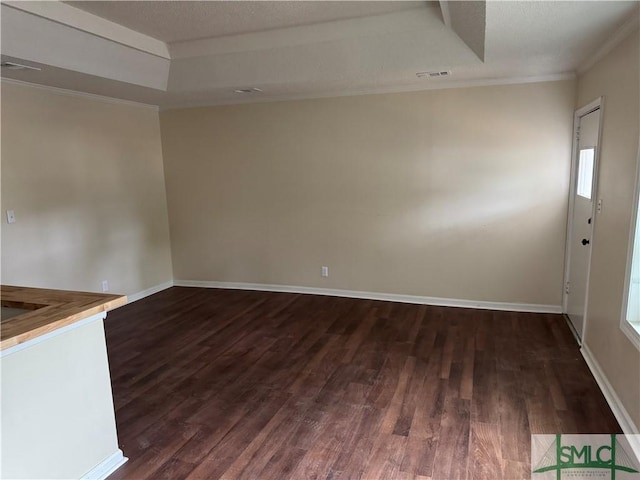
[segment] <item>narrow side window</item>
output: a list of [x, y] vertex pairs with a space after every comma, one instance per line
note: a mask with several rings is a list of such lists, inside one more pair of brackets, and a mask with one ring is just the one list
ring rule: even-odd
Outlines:
[[634, 202], [634, 211], [632, 221], [632, 232], [629, 247], [628, 265], [626, 270], [625, 295], [623, 306], [623, 313], [621, 325], [622, 329], [631, 341], [640, 349], [640, 159], [639, 157], [638, 174]]

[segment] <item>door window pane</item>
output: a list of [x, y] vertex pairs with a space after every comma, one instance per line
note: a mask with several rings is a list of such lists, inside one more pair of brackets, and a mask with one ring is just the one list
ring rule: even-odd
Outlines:
[[581, 196], [588, 199], [592, 198], [593, 175], [593, 171], [595, 148], [591, 147], [589, 148], [581, 149], [579, 153], [578, 177], [577, 182], [577, 195]]
[[633, 244], [633, 248], [631, 268], [629, 283], [629, 293], [626, 316], [627, 321], [634, 323], [640, 323], [640, 197], [637, 212], [637, 216], [635, 230], [635, 239]]

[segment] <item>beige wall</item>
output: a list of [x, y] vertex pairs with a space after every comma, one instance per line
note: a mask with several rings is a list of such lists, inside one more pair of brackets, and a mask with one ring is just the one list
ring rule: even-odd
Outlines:
[[[561, 305], [572, 116], [575, 105], [575, 81], [486, 87], [162, 111], [161, 120], [175, 281], [188, 280], [279, 284], [486, 301]], [[330, 277], [321, 278], [321, 265], [329, 266]]]
[[634, 186], [638, 157], [639, 122], [640, 112], [639, 36], [637, 31], [578, 79], [578, 108], [600, 96], [604, 96], [601, 150], [598, 195], [603, 201], [603, 209], [594, 222], [594, 237], [585, 336], [584, 341], [602, 368], [636, 426], [640, 427], [640, 353], [631, 343], [620, 329], [624, 281], [634, 195]]
[[[111, 103], [2, 82], [2, 142], [1, 147], [2, 189], [2, 283], [100, 292], [102, 279], [108, 280], [112, 292], [131, 294], [171, 280], [172, 274], [158, 112], [148, 108]], [[5, 212], [8, 208], [15, 210], [17, 223], [6, 225]]]

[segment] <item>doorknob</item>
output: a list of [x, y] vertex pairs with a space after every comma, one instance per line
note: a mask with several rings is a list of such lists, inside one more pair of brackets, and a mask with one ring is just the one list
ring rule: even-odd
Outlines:
[[582, 245], [586, 245], [590, 243], [591, 242], [587, 239], [582, 239], [582, 242], [581, 240]]

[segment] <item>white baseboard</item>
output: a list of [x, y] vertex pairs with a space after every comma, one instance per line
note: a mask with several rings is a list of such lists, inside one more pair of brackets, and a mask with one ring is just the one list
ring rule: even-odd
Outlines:
[[174, 280], [174, 286], [232, 289], [250, 290], [276, 292], [310, 294], [365, 299], [438, 306], [457, 307], [496, 310], [541, 313], [562, 313], [562, 307], [558, 305], [526, 304], [467, 300], [385, 293], [319, 288], [297, 286], [262, 284], [206, 281]]
[[137, 301], [146, 297], [154, 294], [171, 287], [174, 285], [174, 282], [171, 280], [144, 290], [127, 296], [129, 304], [130, 303]]
[[[584, 344], [582, 345], [581, 352], [596, 381], [614, 415], [625, 435], [638, 435], [640, 432], [617, 395], [590, 349]], [[637, 458], [640, 459], [640, 445], [636, 442], [630, 442], [631, 445]]]
[[81, 477], [81, 480], [101, 480], [105, 479], [117, 469], [129, 460], [124, 456], [122, 450], [119, 449], [91, 470]]

